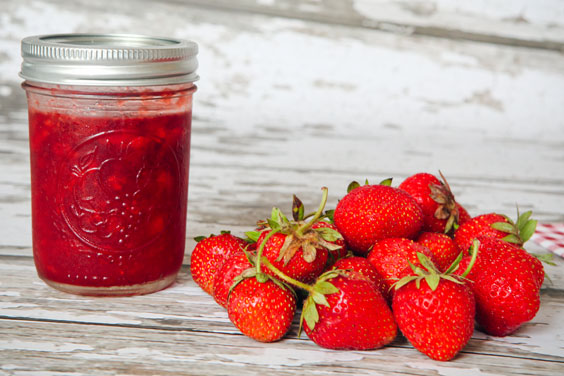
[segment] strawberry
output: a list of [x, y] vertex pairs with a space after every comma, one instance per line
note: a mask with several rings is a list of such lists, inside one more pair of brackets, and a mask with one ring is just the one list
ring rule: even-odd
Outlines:
[[191, 263], [190, 267], [193, 280], [207, 293], [211, 295], [213, 291], [213, 285], [215, 276], [217, 272], [228, 258], [235, 253], [240, 252], [248, 243], [239, 238], [232, 235], [228, 232], [223, 232], [219, 235], [212, 235], [208, 238], [202, 237], [195, 238], [198, 242], [191, 254]]
[[[515, 331], [523, 324], [533, 319], [540, 306], [540, 289], [542, 282], [540, 278], [543, 274], [541, 262], [522, 249], [505, 241], [491, 237], [479, 236], [477, 240], [479, 244], [477, 260], [468, 277], [472, 282], [471, 287], [476, 297], [476, 319], [482, 330], [489, 334], [497, 336], [505, 336]], [[462, 269], [469, 262], [470, 256], [465, 256], [460, 265]]]
[[[288, 251], [288, 247], [283, 246], [292, 240], [287, 240], [290, 235], [279, 233], [274, 233], [270, 239], [265, 243], [263, 254], [273, 265], [289, 276], [305, 283], [312, 283], [324, 270], [328, 260], [328, 250], [319, 246], [299, 245], [298, 247], [299, 242], [294, 242], [295, 248]], [[261, 244], [272, 231], [267, 231], [262, 233], [257, 242]], [[317, 235], [312, 232], [312, 244], [317, 241]], [[304, 243], [310, 238], [304, 238]], [[264, 272], [270, 273], [268, 270]]]
[[[311, 283], [324, 271], [328, 261], [329, 251], [336, 251], [344, 247], [344, 243], [341, 234], [333, 228], [330, 224], [320, 221], [327, 198], [327, 188], [323, 188], [323, 195], [321, 204], [317, 211], [309, 221], [305, 221], [303, 215], [303, 209], [297, 211], [293, 210], [295, 215], [293, 221], [288, 220], [278, 208], [274, 208], [267, 223], [258, 235], [257, 243], [259, 247], [256, 254], [259, 259], [264, 256], [278, 269], [290, 277], [305, 283]], [[248, 232], [248, 236], [255, 238], [258, 233]], [[266, 273], [273, 274], [267, 268]], [[296, 204], [296, 198], [294, 198], [294, 209]]]
[[364, 276], [373, 283], [375, 288], [380, 292], [385, 299], [388, 299], [388, 285], [384, 281], [378, 272], [369, 261], [365, 258], [356, 256], [357, 257], [349, 257], [340, 259], [333, 265], [333, 269], [350, 270], [357, 272]]
[[397, 282], [392, 307], [397, 324], [403, 334], [417, 350], [427, 355], [434, 360], [445, 361], [452, 359], [468, 342], [473, 332], [475, 312], [475, 300], [471, 289], [460, 279], [451, 274], [456, 264], [446, 272], [441, 274], [432, 263], [423, 254], [417, 253], [422, 268], [411, 265], [415, 275], [408, 276]]
[[421, 207], [424, 215], [424, 220], [423, 231], [445, 233], [450, 233], [459, 225], [470, 219], [468, 212], [461, 205], [457, 203], [444, 176], [440, 173], [444, 183], [439, 180], [436, 176], [428, 173], [419, 173], [406, 178], [398, 187], [411, 195]]
[[413, 238], [418, 234], [423, 224], [423, 214], [421, 209], [414, 199], [404, 191], [387, 185], [367, 185], [361, 186], [357, 184], [351, 184], [348, 194], [339, 201], [334, 213], [334, 222], [350, 249], [358, 255], [366, 255], [375, 242], [382, 239], [393, 237]]
[[529, 211], [518, 216], [518, 219], [516, 223], [506, 216], [501, 214], [493, 213], [483, 214], [473, 218], [458, 228], [455, 233], [454, 238], [460, 249], [467, 250], [475, 239], [480, 236], [487, 236], [497, 238], [515, 244], [520, 247], [533, 235], [538, 221], [529, 219], [533, 212]]
[[402, 238], [390, 238], [376, 242], [373, 247], [367, 258], [369, 262], [373, 265], [383, 279], [388, 289], [400, 278], [411, 271], [409, 267], [409, 261], [419, 266], [419, 261], [417, 257], [418, 252], [423, 254], [435, 262], [435, 258], [429, 249], [408, 239]]
[[428, 248], [432, 252], [435, 259], [437, 268], [441, 271], [447, 270], [461, 252], [458, 246], [452, 238], [442, 233], [426, 232], [422, 232], [417, 239], [416, 242]]
[[244, 271], [254, 266], [249, 261], [247, 254], [244, 252], [237, 252], [231, 256], [228, 260], [226, 260], [219, 271], [216, 275], [213, 285], [213, 296], [216, 302], [223, 307], [227, 308], [228, 297], [230, 288], [234, 283], [236, 278]]
[[[271, 342], [279, 340], [286, 334], [291, 326], [296, 310], [296, 298], [292, 289], [273, 278], [262, 274], [264, 281], [259, 281], [259, 275], [250, 276], [244, 272], [241, 278], [236, 282], [230, 293], [227, 306], [229, 319], [243, 334], [260, 342]], [[252, 274], [256, 269], [248, 269]]]
[[391, 311], [382, 295], [374, 288], [372, 283], [359, 273], [339, 270], [332, 270], [321, 275], [312, 288], [304, 304], [302, 312], [301, 324], [309, 338], [320, 346], [331, 349], [364, 350], [379, 348], [393, 341], [397, 334], [397, 327]]

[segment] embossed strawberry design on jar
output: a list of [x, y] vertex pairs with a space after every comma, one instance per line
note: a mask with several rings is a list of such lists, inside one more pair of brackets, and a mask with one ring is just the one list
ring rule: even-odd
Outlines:
[[177, 196], [179, 187], [178, 163], [172, 149], [159, 139], [122, 131], [112, 131], [93, 136], [73, 150], [69, 157], [69, 163], [61, 172], [61, 193], [72, 189], [72, 195], [62, 194], [60, 200], [65, 220], [76, 236], [90, 246], [113, 252], [127, 251], [131, 252], [144, 246], [157, 239], [169, 224], [175, 203], [168, 198]]

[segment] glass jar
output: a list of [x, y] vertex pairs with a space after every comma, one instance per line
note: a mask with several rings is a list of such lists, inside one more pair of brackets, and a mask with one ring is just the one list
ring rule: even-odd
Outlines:
[[196, 89], [197, 45], [188, 41], [128, 35], [99, 35], [71, 34], [30, 37], [22, 41], [23, 64], [21, 74], [28, 99], [31, 176], [33, 253], [38, 275], [49, 285], [63, 291], [86, 295], [130, 295], [150, 293], [165, 288], [174, 282], [184, 256], [191, 125], [192, 95]]

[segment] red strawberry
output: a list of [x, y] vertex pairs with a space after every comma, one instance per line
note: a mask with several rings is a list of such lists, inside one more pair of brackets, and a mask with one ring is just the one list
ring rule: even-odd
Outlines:
[[450, 275], [450, 270], [446, 273], [440, 274], [432, 263], [421, 254], [419, 254], [420, 262], [426, 270], [413, 268], [416, 275], [406, 277], [398, 282], [393, 299], [392, 307], [397, 324], [403, 334], [416, 349], [435, 360], [446, 361], [452, 359], [468, 342], [473, 332], [475, 312], [475, 300], [471, 289], [459, 279]]
[[334, 221], [339, 231], [352, 251], [359, 255], [366, 255], [375, 242], [382, 239], [393, 237], [413, 238], [418, 234], [423, 224], [423, 214], [420, 207], [411, 196], [402, 190], [385, 185], [365, 185], [354, 188], [339, 201], [334, 213]]
[[193, 280], [208, 294], [212, 294], [213, 290], [213, 284], [215, 276], [217, 272], [228, 258], [235, 253], [240, 252], [247, 244], [245, 241], [228, 233], [223, 233], [220, 235], [212, 235], [207, 238], [196, 238], [198, 242], [191, 255], [191, 263], [190, 267]]
[[406, 178], [399, 186], [399, 188], [409, 193], [421, 207], [424, 215], [424, 221], [423, 230], [431, 232], [450, 233], [452, 229], [467, 221], [470, 217], [465, 209], [457, 203], [444, 176], [440, 173], [444, 183], [432, 174], [424, 173], [419, 173]]
[[[327, 198], [327, 188], [323, 188], [323, 196], [320, 206], [317, 211], [308, 222], [304, 221], [302, 204], [294, 195], [294, 221], [289, 221], [278, 208], [274, 208], [269, 218], [258, 236], [257, 242], [258, 246], [257, 253], [259, 259], [263, 256], [267, 258], [273, 266], [289, 277], [305, 283], [311, 283], [325, 270], [328, 259], [329, 251], [336, 251], [344, 247], [344, 242], [340, 233], [329, 224], [320, 220]], [[264, 269], [267, 274], [274, 275], [270, 269]], [[257, 234], [252, 232], [247, 234], [254, 238]]]
[[[468, 277], [472, 281], [471, 286], [474, 292], [476, 300], [476, 321], [486, 333], [497, 336], [505, 336], [515, 331], [523, 324], [533, 319], [540, 306], [540, 289], [541, 283], [539, 279], [542, 269], [542, 264], [535, 258], [522, 249], [499, 239], [481, 236], [477, 238], [479, 245], [477, 260]], [[469, 261], [470, 256], [466, 256], [461, 263], [461, 270]]]
[[391, 238], [377, 241], [368, 256], [367, 259], [375, 268], [383, 279], [388, 289], [400, 278], [410, 273], [409, 262], [419, 265], [419, 261], [417, 257], [418, 252], [422, 253], [434, 262], [435, 258], [429, 249], [408, 239], [400, 238]]
[[436, 265], [440, 271], [446, 271], [455, 260], [461, 251], [452, 238], [442, 233], [424, 232], [419, 235], [416, 242], [428, 248], [434, 255], [436, 261]]
[[305, 302], [302, 315], [302, 324], [306, 333], [311, 340], [320, 346], [331, 349], [364, 350], [379, 348], [393, 341], [397, 334], [397, 328], [391, 311], [382, 295], [374, 288], [372, 283], [359, 273], [334, 270], [322, 275], [317, 281]]
[[233, 287], [228, 300], [228, 315], [233, 324], [245, 335], [261, 342], [271, 342], [279, 340], [286, 334], [291, 326], [296, 309], [296, 299], [292, 290], [273, 278], [268, 278], [263, 282], [258, 282], [257, 275], [249, 278], [244, 278]]
[[374, 285], [374, 286], [382, 295], [386, 299], [388, 299], [388, 285], [384, 281], [378, 272], [370, 262], [365, 258], [356, 256], [358, 257], [351, 257], [343, 258], [339, 260], [334, 264], [333, 269], [350, 270], [357, 272], [368, 278]]
[[514, 222], [506, 216], [494, 213], [483, 214], [473, 218], [457, 229], [454, 237], [455, 241], [462, 250], [467, 250], [475, 239], [480, 236], [485, 236], [497, 238], [515, 244], [520, 247], [534, 234], [537, 223], [537, 221], [529, 219], [533, 212], [529, 211], [520, 215], [518, 212], [518, 222]]
[[[266, 243], [262, 254], [277, 268], [285, 274], [304, 283], [311, 283], [324, 271], [328, 258], [328, 252], [325, 248], [314, 246], [312, 247], [300, 245], [298, 247], [299, 242], [294, 242], [295, 249], [284, 248], [284, 244], [292, 241], [287, 241], [288, 235], [280, 233], [275, 233]], [[257, 242], [258, 244], [262, 244], [267, 235], [272, 231], [267, 231], [262, 233]], [[316, 237], [312, 239], [312, 243], [317, 241], [317, 234], [311, 233]], [[267, 274], [273, 274], [268, 270], [264, 270]]]
[[465, 251], [469, 249], [475, 239], [480, 236], [488, 236], [500, 239], [508, 235], [507, 233], [494, 228], [492, 225], [500, 222], [509, 224], [508, 219], [502, 215], [494, 213], [478, 215], [459, 227], [454, 234], [454, 241], [458, 244], [459, 248]]
[[236, 278], [244, 271], [252, 267], [252, 265], [249, 261], [245, 252], [237, 252], [228, 259], [224, 263], [214, 279], [213, 288], [213, 296], [216, 302], [226, 309], [227, 307], [228, 297], [230, 288], [234, 283]]

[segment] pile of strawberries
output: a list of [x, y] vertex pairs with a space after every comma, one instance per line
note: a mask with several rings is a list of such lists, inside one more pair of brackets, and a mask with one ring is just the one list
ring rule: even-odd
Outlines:
[[519, 214], [516, 223], [503, 215], [492, 213], [472, 217], [455, 199], [446, 180], [427, 173], [420, 173], [409, 177], [395, 189], [388, 179], [377, 185], [352, 183], [334, 210], [325, 210], [328, 189], [323, 188], [321, 204], [315, 212], [306, 214], [302, 202], [294, 196], [291, 220], [277, 208], [242, 239], [227, 232], [200, 239], [191, 256], [191, 271], [193, 279], [222, 306], [227, 309], [230, 320], [243, 334], [262, 342], [276, 341], [284, 337], [291, 327], [297, 308], [301, 306], [300, 327], [314, 343], [326, 348], [365, 350], [379, 348], [392, 342], [400, 331], [416, 349], [436, 360], [450, 360], [468, 343], [477, 322], [478, 329], [495, 336], [506, 336], [534, 317], [540, 306], [539, 292], [544, 279], [544, 270], [539, 260], [524, 250], [523, 245], [535, 231], [536, 221], [530, 219], [531, 212]]

